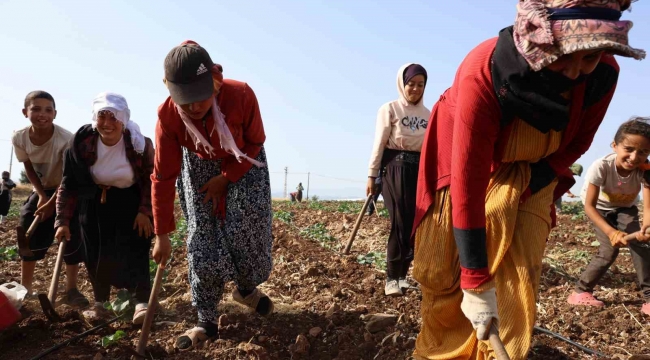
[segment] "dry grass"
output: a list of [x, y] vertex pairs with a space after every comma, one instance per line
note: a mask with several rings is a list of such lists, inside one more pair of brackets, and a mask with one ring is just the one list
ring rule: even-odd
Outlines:
[[32, 189], [33, 189], [31, 184], [18, 184], [16, 188], [13, 191], [13, 201], [19, 200], [21, 201], [27, 198], [32, 191]]

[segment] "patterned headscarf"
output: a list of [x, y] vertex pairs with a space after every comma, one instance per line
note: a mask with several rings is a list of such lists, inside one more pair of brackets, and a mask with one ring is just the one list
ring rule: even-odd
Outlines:
[[[640, 60], [646, 57], [646, 51], [630, 47], [628, 43], [628, 33], [633, 25], [631, 21], [618, 20], [621, 11], [629, 7], [631, 0], [520, 0], [517, 6], [517, 14], [514, 27], [514, 41], [517, 49], [534, 71], [538, 71], [557, 60], [561, 56], [583, 50], [600, 49], [606, 49], [616, 54]], [[565, 11], [570, 8], [574, 11]]]

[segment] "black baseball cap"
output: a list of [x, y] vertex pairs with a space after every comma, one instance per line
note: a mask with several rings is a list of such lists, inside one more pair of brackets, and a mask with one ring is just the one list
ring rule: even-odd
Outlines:
[[184, 43], [173, 48], [167, 55], [164, 62], [165, 77], [172, 101], [179, 105], [184, 105], [205, 100], [213, 95], [214, 88], [211, 71], [213, 63], [207, 51], [196, 43]]

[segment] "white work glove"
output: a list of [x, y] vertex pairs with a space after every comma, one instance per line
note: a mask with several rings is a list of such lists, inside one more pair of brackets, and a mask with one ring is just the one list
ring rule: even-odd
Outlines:
[[498, 329], [499, 316], [498, 315], [496, 295], [495, 289], [492, 288], [479, 293], [466, 290], [463, 290], [463, 299], [461, 303], [461, 309], [466, 317], [471, 322], [473, 327], [476, 331], [476, 337], [480, 340], [488, 340], [491, 325]]

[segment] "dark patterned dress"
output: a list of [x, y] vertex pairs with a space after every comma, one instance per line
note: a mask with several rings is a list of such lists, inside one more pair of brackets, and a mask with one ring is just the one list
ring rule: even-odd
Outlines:
[[[239, 289], [252, 290], [268, 279], [272, 268], [272, 222], [270, 181], [268, 167], [259, 168], [254, 165], [239, 181], [228, 184], [226, 204], [226, 216], [223, 222], [212, 214], [212, 203], [203, 204], [205, 193], [199, 193], [199, 189], [213, 177], [221, 173], [221, 160], [205, 160], [198, 157], [195, 153], [183, 148], [181, 173], [176, 182], [182, 210], [188, 225], [187, 252], [189, 268], [188, 274], [192, 292], [192, 303], [198, 310], [199, 321], [207, 322], [218, 319], [217, 305], [221, 299], [226, 281], [234, 281]], [[264, 147], [255, 160], [267, 163]]]

